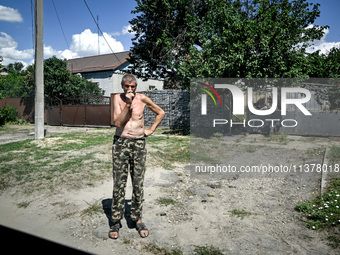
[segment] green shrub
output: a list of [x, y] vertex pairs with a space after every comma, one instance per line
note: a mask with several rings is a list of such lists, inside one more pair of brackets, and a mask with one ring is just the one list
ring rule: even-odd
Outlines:
[[17, 120], [18, 112], [16, 108], [12, 106], [7, 105], [2, 109], [0, 111], [0, 125], [2, 125], [9, 122], [15, 122]]

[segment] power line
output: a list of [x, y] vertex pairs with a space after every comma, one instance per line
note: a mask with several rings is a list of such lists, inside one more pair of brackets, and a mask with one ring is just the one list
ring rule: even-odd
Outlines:
[[54, 0], [52, 0], [53, 6], [54, 6], [54, 10], [55, 10], [58, 21], [62, 31], [63, 36], [68, 47], [69, 48], [70, 48], [65, 35], [61, 22], [59, 16], [55, 5]]
[[104, 35], [98, 24], [87, 3], [86, 0], [84, 0], [84, 2], [91, 15], [93, 19], [93, 20], [97, 26], [98, 30], [102, 33], [101, 34], [103, 37], [106, 43], [116, 58], [119, 62], [120, 64], [121, 62], [112, 49]]

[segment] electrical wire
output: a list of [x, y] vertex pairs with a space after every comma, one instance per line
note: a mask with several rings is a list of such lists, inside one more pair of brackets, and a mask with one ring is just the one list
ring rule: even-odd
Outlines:
[[99, 25], [96, 20], [86, 1], [87, 0], [84, 0], [84, 2], [93, 19], [93, 20], [97, 26], [98, 30], [102, 33], [101, 34], [103, 37], [106, 43], [116, 58], [119, 62], [120, 64], [121, 62], [112, 49], [108, 42], [99, 26]]
[[68, 47], [69, 48], [70, 48], [64, 32], [61, 22], [59, 17], [58, 12], [55, 5], [54, 0], [52, 0], [53, 6], [54, 6], [54, 10], [55, 10], [58, 21], [63, 35], [65, 41]]

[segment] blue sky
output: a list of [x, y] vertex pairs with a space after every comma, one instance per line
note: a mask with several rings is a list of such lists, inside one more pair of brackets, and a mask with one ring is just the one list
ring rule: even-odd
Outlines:
[[[66, 37], [65, 41], [53, 4], [53, 0], [44, 0], [44, 48], [45, 59], [54, 55], [61, 58], [71, 58], [88, 56], [98, 54], [98, 39], [97, 28], [83, 0], [54, 0], [55, 5]], [[0, 56], [4, 57], [3, 65], [18, 61], [22, 61], [27, 64], [33, 63], [34, 54], [33, 50], [32, 27], [31, 0], [0, 0]], [[110, 44], [113, 51], [117, 52], [125, 50], [129, 50], [132, 45], [131, 41], [133, 34], [127, 32], [129, 21], [135, 16], [130, 12], [135, 8], [136, 4], [135, 0], [86, 0], [92, 12], [95, 16], [99, 15], [99, 24], [101, 28]], [[321, 16], [316, 20], [315, 24], [320, 25], [329, 25], [330, 27], [321, 40], [315, 42], [314, 48], [310, 48], [309, 51], [320, 49], [325, 52], [334, 46], [340, 47], [340, 20], [339, 16], [340, 4], [340, 0], [309, 0], [309, 2], [316, 3], [320, 3]], [[100, 35], [100, 54], [111, 53], [111, 51], [102, 37]]]

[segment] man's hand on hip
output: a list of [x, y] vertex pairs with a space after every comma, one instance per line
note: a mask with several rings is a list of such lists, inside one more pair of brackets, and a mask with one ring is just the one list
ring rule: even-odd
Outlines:
[[144, 129], [144, 136], [147, 137], [153, 134], [154, 131], [153, 131], [149, 129]]

